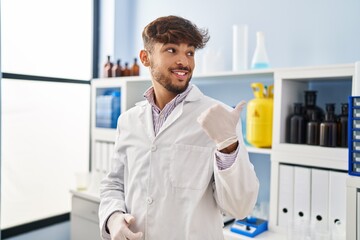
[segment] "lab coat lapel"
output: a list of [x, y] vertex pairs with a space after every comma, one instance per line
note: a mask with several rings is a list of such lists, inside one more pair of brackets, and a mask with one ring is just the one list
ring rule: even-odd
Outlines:
[[151, 105], [144, 101], [143, 101], [141, 105], [142, 107], [139, 116], [139, 118], [141, 122], [144, 127], [146, 133], [152, 142], [155, 138], [154, 127], [152, 114], [152, 110]]
[[182, 115], [183, 111], [183, 109], [184, 101], [183, 101], [175, 107], [175, 108], [170, 114], [167, 118], [166, 120], [159, 130], [158, 134], [156, 135], [158, 136], [170, 126]]
[[174, 123], [183, 113], [184, 104], [188, 103], [186, 102], [191, 102], [199, 100], [203, 95], [199, 89], [194, 85], [193, 86], [191, 90], [185, 99], [185, 100], [178, 104], [168, 117], [161, 128], [160, 129], [158, 135], [157, 133], [157, 137], [159, 135]]

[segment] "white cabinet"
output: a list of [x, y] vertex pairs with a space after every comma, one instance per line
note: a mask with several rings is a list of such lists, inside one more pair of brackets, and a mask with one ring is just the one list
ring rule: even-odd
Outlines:
[[[205, 94], [222, 101], [231, 106], [235, 106], [239, 101], [244, 100], [248, 101], [254, 98], [250, 84], [254, 82], [261, 82], [265, 85], [274, 84], [274, 105], [272, 149], [263, 149], [247, 147], [252, 159], [259, 156], [266, 161], [268, 165], [255, 164], [255, 171], [267, 171], [269, 179], [260, 179], [260, 186], [268, 186], [269, 189], [265, 189], [270, 204], [269, 223], [270, 232], [283, 232], [287, 228], [279, 226], [281, 214], [280, 206], [287, 197], [281, 196], [281, 187], [287, 187], [286, 192], [294, 192], [289, 186], [282, 186], [280, 170], [283, 166], [296, 166], [308, 169], [311, 178], [311, 169], [325, 169], [330, 177], [331, 171], [346, 174], [347, 168], [347, 148], [333, 148], [307, 145], [303, 144], [290, 144], [285, 142], [286, 130], [286, 119], [292, 110], [293, 102], [304, 102], [304, 90], [318, 90], [317, 105], [324, 108], [325, 103], [336, 103], [336, 112], [340, 109], [339, 104], [347, 101], [348, 96], [360, 93], [359, 83], [360, 79], [356, 79], [356, 64], [342, 65], [262, 70], [257, 70], [194, 76], [192, 80]], [[143, 100], [143, 93], [151, 84], [150, 78], [140, 77], [125, 77], [121, 78], [95, 79], [92, 81], [91, 122], [91, 170], [102, 175], [110, 168], [110, 159], [114, 145], [116, 129], [112, 128], [96, 127], [96, 98], [109, 89], [121, 90], [121, 112], [125, 111], [133, 106], [137, 102]], [[241, 119], [245, 128], [246, 111], [242, 111]], [[75, 223], [80, 215], [75, 215], [74, 219]], [[310, 185], [317, 186], [309, 180]], [[317, 200], [309, 199], [310, 203]], [[258, 173], [260, 178], [264, 175]], [[290, 209], [296, 206], [290, 205]], [[234, 237], [234, 233], [228, 236]], [[263, 170], [264, 165], [268, 167]], [[308, 212], [312, 211], [310, 206]]]
[[[299, 202], [299, 196], [296, 196], [297, 189], [304, 190], [304, 187], [309, 188], [306, 193], [300, 194], [303, 197], [308, 196], [300, 204], [309, 203], [311, 204], [305, 208], [314, 214], [316, 214], [317, 199], [309, 198], [311, 191], [323, 184], [324, 192], [328, 194], [328, 205], [327, 210], [319, 209], [325, 211], [324, 217], [329, 219], [329, 223], [324, 223], [325, 227], [329, 224], [335, 214], [345, 222], [344, 215], [333, 212], [340, 212], [344, 213], [346, 209], [346, 202], [337, 197], [341, 196], [345, 199], [346, 182], [340, 180], [341, 184], [334, 184], [333, 177], [335, 175], [343, 179], [347, 176], [348, 160], [348, 149], [337, 147], [324, 147], [301, 144], [291, 144], [286, 142], [286, 131], [287, 117], [292, 113], [293, 103], [300, 102], [304, 103], [304, 90], [317, 90], [317, 105], [324, 109], [326, 103], [336, 103], [336, 114], [338, 114], [340, 109], [340, 103], [348, 103], [348, 96], [353, 94], [355, 86], [359, 85], [355, 76], [355, 64], [284, 69], [280, 69], [274, 73], [275, 83], [274, 99], [273, 140], [271, 159], [271, 178], [270, 201], [270, 214], [269, 225], [271, 229], [286, 230], [286, 227], [281, 227], [283, 214], [280, 203], [285, 199], [291, 198], [282, 196], [282, 190], [284, 184], [281, 170], [286, 166], [297, 168], [301, 167], [307, 174], [299, 176], [294, 171], [293, 178], [289, 179], [294, 182], [293, 197], [294, 208], [293, 217], [298, 217], [296, 210], [296, 202]], [[318, 175], [318, 170], [325, 170], [325, 179], [319, 183]], [[300, 178], [301, 182], [301, 186], [296, 186], [295, 181]], [[330, 211], [334, 203], [337, 207], [334, 211]], [[308, 180], [304, 185], [304, 177]], [[322, 216], [318, 216], [318, 218], [324, 220]]]
[[93, 201], [86, 197], [79, 196], [75, 193], [72, 197], [72, 201], [71, 222], [71, 240], [101, 240], [100, 236], [98, 215], [98, 211], [99, 203], [95, 201]]
[[[111, 106], [99, 106], [99, 98], [111, 92], [116, 92], [121, 96], [115, 100], [121, 102], [117, 104], [121, 109], [120, 114], [135, 105], [135, 103], [143, 100], [143, 94], [149, 86], [150, 88], [151, 82], [149, 78], [137, 77], [123, 77], [119, 78], [115, 78], [93, 79], [91, 82], [91, 168], [94, 175], [99, 175], [98, 180], [110, 169], [111, 159], [115, 141], [116, 133], [116, 124], [117, 116], [113, 117], [113, 128], [109, 127], [99, 127], [97, 116], [97, 111], [100, 108], [108, 108], [108, 114], [111, 114]], [[107, 104], [110, 105], [109, 101]]]

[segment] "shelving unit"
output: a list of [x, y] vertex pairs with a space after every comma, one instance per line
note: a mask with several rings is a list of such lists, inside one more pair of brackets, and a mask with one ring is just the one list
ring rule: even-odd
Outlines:
[[[254, 98], [250, 84], [254, 82], [261, 82], [265, 85], [274, 84], [274, 103], [273, 128], [272, 149], [247, 147], [248, 152], [257, 159], [260, 159], [259, 169], [268, 174], [270, 179], [265, 179], [269, 185], [261, 184], [269, 187], [266, 194], [270, 195], [269, 206], [269, 231], [256, 237], [260, 239], [285, 239], [286, 229], [278, 226], [279, 182], [279, 168], [284, 164], [291, 166], [295, 166], [318, 169], [325, 169], [337, 172], [347, 172], [347, 164], [348, 152], [347, 148], [331, 148], [301, 144], [290, 144], [285, 141], [285, 132], [286, 118], [291, 113], [293, 102], [304, 102], [303, 90], [318, 90], [317, 105], [323, 108], [324, 103], [333, 102], [337, 104], [347, 101], [348, 95], [360, 95], [360, 63], [354, 64], [280, 69], [252, 70], [240, 72], [227, 72], [197, 75], [193, 76], [192, 82], [199, 87], [204, 94], [220, 100], [231, 106], [235, 106], [239, 101], [244, 100], [248, 101]], [[95, 128], [96, 96], [108, 88], [117, 88], [121, 90], [121, 112], [125, 111], [131, 107], [137, 102], [143, 100], [142, 96], [144, 91], [152, 84], [148, 77], [123, 77], [125, 78], [97, 79], [92, 80], [92, 115], [91, 119], [92, 171], [98, 171], [102, 173], [110, 166], [110, 162], [104, 163], [104, 159], [110, 160], [108, 155], [99, 154], [97, 142], [114, 143], [116, 129]], [[224, 233], [226, 239], [249, 239], [236, 235], [225, 228]], [[242, 111], [241, 118], [245, 127], [247, 125], [244, 121], [246, 111]], [[263, 177], [264, 173], [260, 172], [259, 177]], [[263, 163], [262, 159], [266, 160], [267, 165]], [[111, 150], [110, 144], [106, 149]], [[263, 165], [270, 169], [264, 169]]]
[[[286, 122], [287, 118], [292, 112], [292, 104], [296, 102], [304, 102], [304, 90], [317, 90], [317, 105], [324, 109], [325, 103], [335, 103], [339, 107], [340, 103], [347, 102], [348, 96], [352, 95], [360, 79], [355, 78], [355, 64], [301, 68], [283, 69], [275, 72], [274, 79], [275, 83], [274, 100], [274, 111], [273, 128], [278, 130], [273, 132], [273, 141], [271, 156], [271, 176], [270, 199], [270, 210], [269, 227], [272, 229], [279, 229], [279, 222], [280, 166], [293, 166], [297, 169], [306, 169], [310, 174], [310, 187], [311, 185], [311, 179], [312, 169], [326, 170], [325, 172], [330, 177], [340, 173], [341, 179], [346, 179], [348, 148], [335, 148], [316, 146], [312, 146], [304, 144], [294, 144], [286, 143]], [[343, 205], [339, 204], [338, 208], [345, 212], [345, 200]], [[344, 180], [341, 189], [345, 193], [346, 188]], [[332, 190], [329, 187], [330, 195]], [[307, 178], [304, 176], [303, 182]], [[340, 111], [340, 107], [336, 108]], [[296, 214], [295, 209], [293, 214]], [[337, 194], [342, 197], [340, 193]]]

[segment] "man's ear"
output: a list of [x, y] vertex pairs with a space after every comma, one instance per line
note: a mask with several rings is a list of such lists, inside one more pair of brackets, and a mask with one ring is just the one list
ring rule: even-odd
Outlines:
[[145, 50], [141, 50], [139, 56], [142, 63], [145, 67], [148, 67], [150, 65], [148, 52]]

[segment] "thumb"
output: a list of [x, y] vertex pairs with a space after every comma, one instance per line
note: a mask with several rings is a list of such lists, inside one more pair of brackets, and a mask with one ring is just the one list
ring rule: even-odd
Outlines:
[[124, 214], [124, 218], [126, 222], [130, 225], [135, 221], [135, 219], [132, 215], [128, 214]]
[[246, 105], [246, 101], [243, 100], [239, 103], [238, 103], [234, 110], [232, 110], [231, 114], [234, 116], [239, 117], [240, 114], [242, 110], [245, 106]]

